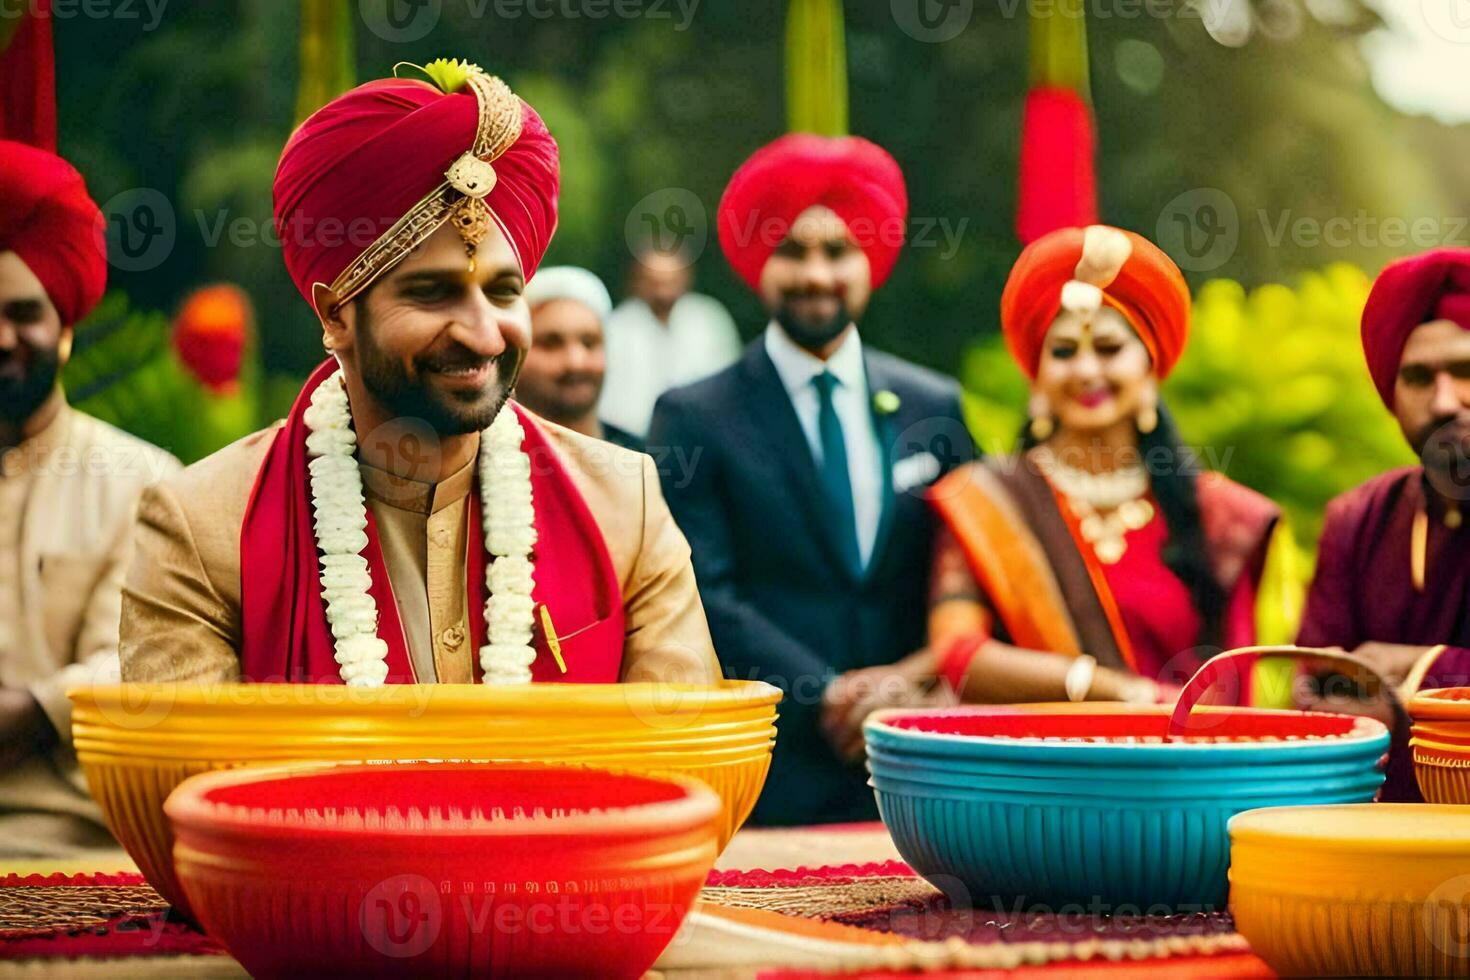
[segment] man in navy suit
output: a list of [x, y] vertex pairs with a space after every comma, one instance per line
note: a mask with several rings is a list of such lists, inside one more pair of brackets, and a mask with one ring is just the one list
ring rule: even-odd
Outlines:
[[[760, 823], [787, 824], [874, 819], [877, 809], [863, 769], [857, 703], [873, 704], [834, 680], [845, 673], [896, 661], [923, 646], [934, 519], [923, 493], [937, 477], [974, 456], [954, 381], [863, 346], [857, 327], [872, 292], [888, 275], [902, 245], [907, 203], [902, 173], [889, 154], [864, 139], [791, 135], [761, 149], [736, 172], [720, 204], [719, 233], [725, 255], [770, 311], [772, 321], [737, 364], [706, 380], [666, 393], [657, 404], [649, 440], [689, 465], [663, 468], [665, 496], [692, 549], [695, 571], [719, 657], [728, 677], [766, 680], [784, 689], [773, 768], [753, 818]], [[930, 696], [918, 687], [895, 698], [912, 703]]]

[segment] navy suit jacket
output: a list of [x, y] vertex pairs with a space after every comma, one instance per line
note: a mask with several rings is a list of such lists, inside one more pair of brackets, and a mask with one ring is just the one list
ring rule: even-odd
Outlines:
[[842, 761], [820, 731], [821, 695], [830, 678], [844, 671], [895, 661], [923, 646], [935, 516], [923, 496], [930, 483], [975, 454], [961, 416], [958, 385], [943, 376], [865, 347], [864, 357], [885, 474], [882, 516], [871, 559], [861, 576], [843, 561], [836, 535], [827, 522], [817, 467], [797, 415], [760, 338], [735, 365], [708, 379], [665, 393], [656, 406], [648, 443], [659, 465], [663, 490], [676, 521], [690, 542], [695, 572], [717, 652], [727, 677], [766, 680], [784, 689], [773, 767], [752, 819], [763, 824], [792, 824], [876, 819], [876, 807], [862, 764]]

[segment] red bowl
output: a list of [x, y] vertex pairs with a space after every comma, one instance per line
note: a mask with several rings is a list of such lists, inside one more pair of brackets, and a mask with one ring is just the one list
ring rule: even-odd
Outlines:
[[720, 801], [704, 784], [583, 768], [534, 764], [396, 763], [247, 769], [204, 774], [185, 781], [164, 804], [176, 836], [176, 872], [202, 927], [229, 950], [253, 977], [416, 977], [433, 975], [531, 977], [641, 977], [671, 941], [717, 856]]

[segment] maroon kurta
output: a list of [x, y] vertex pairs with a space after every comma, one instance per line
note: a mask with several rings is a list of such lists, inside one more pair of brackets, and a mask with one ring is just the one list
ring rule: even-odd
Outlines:
[[[1431, 646], [1447, 644], [1449, 648], [1435, 660], [1420, 688], [1470, 685], [1470, 525], [1451, 530], [1444, 524], [1438, 499], [1430, 501], [1424, 592], [1414, 589], [1411, 561], [1412, 528], [1415, 516], [1425, 507], [1426, 491], [1422, 468], [1412, 467], [1388, 472], [1337, 498], [1329, 505], [1320, 545], [1316, 575], [1311, 588], [1298, 641], [1302, 646], [1354, 648], [1368, 642]], [[1419, 799], [1406, 746], [1396, 744], [1383, 798]]]

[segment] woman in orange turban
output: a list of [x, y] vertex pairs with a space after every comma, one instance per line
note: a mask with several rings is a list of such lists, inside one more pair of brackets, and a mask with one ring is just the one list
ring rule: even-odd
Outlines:
[[942, 517], [931, 599], [928, 667], [965, 700], [992, 702], [1102, 699], [1151, 701], [1168, 696], [1213, 650], [1255, 643], [1255, 596], [1280, 511], [1270, 501], [1216, 473], [1201, 473], [1159, 401], [1158, 387], [1180, 359], [1187, 333], [1191, 298], [1179, 269], [1161, 250], [1136, 234], [1105, 226], [1060, 229], [1035, 241], [1019, 256], [1003, 293], [1001, 315], [1006, 342], [1033, 387], [1030, 417], [1018, 455], [974, 463], [953, 472], [931, 489], [931, 502]]

